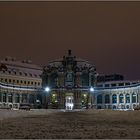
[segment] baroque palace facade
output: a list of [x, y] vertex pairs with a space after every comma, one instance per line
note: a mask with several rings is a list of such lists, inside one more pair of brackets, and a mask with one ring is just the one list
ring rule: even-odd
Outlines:
[[47, 99], [44, 102], [47, 107], [50, 108], [64, 108], [68, 110], [75, 109], [83, 108], [87, 108], [92, 107], [90, 108], [105, 109], [134, 109], [134, 107], [138, 106], [140, 101], [140, 82], [138, 81], [125, 81], [123, 80], [123, 76], [119, 75], [113, 75], [101, 76], [97, 74], [95, 66], [84, 60], [78, 59], [74, 56], [72, 56], [71, 51], [70, 49], [66, 57], [65, 55], [62, 59], [50, 62], [48, 66], [44, 67], [42, 77], [42, 85], [45, 92], [45, 88], [47, 89], [45, 95], [43, 99]]
[[8, 57], [0, 62], [0, 107], [8, 106], [12, 108], [19, 108], [21, 104], [27, 103], [31, 105], [32, 108], [37, 108], [39, 104], [43, 108], [53, 108], [70, 110], [75, 109], [87, 108], [108, 109], [129, 109], [131, 110], [138, 106], [140, 102], [140, 81], [127, 81], [123, 80], [123, 76], [115, 74], [113, 75], [101, 75], [97, 74], [95, 66], [91, 64], [87, 61], [77, 58], [71, 54], [71, 50], [69, 50], [67, 55], [60, 59], [55, 60], [50, 62], [47, 66], [43, 67], [32, 64], [31, 60], [18, 61], [14, 58]]

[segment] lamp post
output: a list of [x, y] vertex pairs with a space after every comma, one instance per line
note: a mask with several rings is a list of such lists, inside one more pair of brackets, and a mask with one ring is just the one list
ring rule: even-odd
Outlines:
[[92, 93], [94, 93], [94, 89], [95, 88], [91, 87], [90, 87], [89, 91], [90, 89], [91, 99], [91, 106], [93, 103], [93, 97]]
[[[49, 105], [49, 99], [48, 101], [49, 97], [50, 88], [48, 86], [45, 88], [45, 91], [47, 94], [47, 109]], [[46, 94], [44, 95], [46, 96]], [[45, 98], [46, 98], [46, 97], [45, 97]]]

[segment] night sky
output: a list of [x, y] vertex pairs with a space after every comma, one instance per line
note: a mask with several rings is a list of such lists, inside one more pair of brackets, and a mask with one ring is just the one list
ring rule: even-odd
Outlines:
[[26, 58], [31, 59], [34, 63], [42, 65], [47, 65], [49, 61], [62, 57], [66, 54], [68, 49], [71, 49], [73, 54], [80, 58], [87, 60], [96, 66], [98, 73], [105, 74], [117, 73], [125, 75], [125, 79], [135, 80], [136, 79], [140, 79], [140, 2], [0, 2], [0, 59], [2, 59], [6, 56], [11, 56], [21, 60]]

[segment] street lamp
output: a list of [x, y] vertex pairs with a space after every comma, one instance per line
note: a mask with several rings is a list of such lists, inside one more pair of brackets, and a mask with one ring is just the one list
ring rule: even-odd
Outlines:
[[50, 90], [49, 86], [48, 88], [47, 86], [45, 89], [46, 92], [49, 92]]
[[95, 91], [93, 87], [89, 87], [91, 88], [89, 89], [91, 94], [91, 108], [92, 108], [93, 100], [93, 94], [92, 93]]
[[90, 87], [90, 92], [94, 92], [94, 88], [92, 87]]
[[47, 95], [47, 109], [49, 105], [49, 100], [50, 102], [49, 98], [49, 94], [50, 89], [51, 88], [47, 87], [45, 88], [45, 92], [49, 93], [48, 94]]

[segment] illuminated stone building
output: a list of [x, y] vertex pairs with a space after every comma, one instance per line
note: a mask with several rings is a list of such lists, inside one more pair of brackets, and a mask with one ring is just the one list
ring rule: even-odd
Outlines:
[[111, 75], [103, 75], [97, 74], [95, 66], [87, 61], [76, 57], [72, 55], [71, 50], [69, 50], [67, 55], [60, 59], [55, 60], [50, 62], [47, 66], [43, 67], [38, 66], [33, 64], [30, 60], [19, 61], [14, 58], [8, 57], [0, 62], [0, 108], [3, 107], [19, 108], [20, 104], [25, 103], [30, 104], [32, 108], [36, 108], [39, 106], [45, 108], [52, 108], [72, 110], [73, 109], [89, 108], [104, 109], [128, 109], [132, 110], [137, 106], [139, 106], [140, 100], [140, 81], [125, 81], [122, 75], [115, 74]]
[[71, 50], [69, 50], [67, 56], [64, 56], [62, 59], [50, 62], [48, 66], [44, 67], [43, 76], [42, 74], [43, 80], [43, 88], [48, 87], [50, 88], [50, 92], [49, 92], [44, 95], [48, 98], [43, 102], [47, 102], [47, 107], [50, 108], [65, 108], [68, 110], [82, 108], [92, 104], [93, 102], [90, 92], [90, 87], [94, 87], [96, 83], [96, 71], [95, 66], [90, 64], [87, 61], [80, 59], [77, 58], [71, 54]]
[[[110, 109], [134, 109], [134, 107], [138, 106], [140, 101], [140, 82], [138, 81], [125, 81], [123, 80], [123, 76], [115, 74], [113, 75], [101, 75], [101, 76], [96, 73], [96, 69], [94, 65], [89, 64], [87, 61], [79, 59], [74, 56], [72, 56], [71, 52], [69, 49], [68, 54], [68, 55], [63, 57], [62, 59], [50, 62], [46, 67], [45, 66], [43, 72], [42, 76], [43, 80], [42, 83], [44, 91], [43, 102], [45, 107], [50, 108], [61, 108], [69, 110], [74, 109], [85, 108]], [[46, 86], [47, 90], [45, 91]]]
[[19, 108], [19, 104], [24, 103], [30, 103], [34, 108], [34, 105], [39, 97], [38, 97], [40, 90], [42, 86], [42, 81], [41, 76], [42, 72], [42, 68], [36, 65], [32, 64], [32, 63], [30, 60], [18, 61], [14, 58], [8, 57], [6, 58], [0, 62], [0, 107], [8, 107], [8, 106], [12, 108]]

